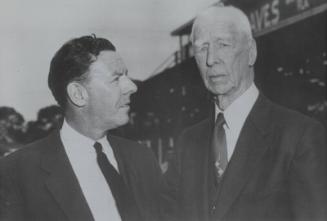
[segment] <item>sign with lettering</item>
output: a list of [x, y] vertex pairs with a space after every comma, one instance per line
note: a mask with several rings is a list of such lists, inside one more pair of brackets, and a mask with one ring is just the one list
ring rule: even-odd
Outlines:
[[250, 20], [252, 29], [255, 35], [259, 35], [272, 29], [292, 23], [304, 18], [322, 11], [327, 10], [327, 5], [326, 0], [267, 0], [263, 1], [259, 1], [252, 9], [249, 9], [247, 14]]

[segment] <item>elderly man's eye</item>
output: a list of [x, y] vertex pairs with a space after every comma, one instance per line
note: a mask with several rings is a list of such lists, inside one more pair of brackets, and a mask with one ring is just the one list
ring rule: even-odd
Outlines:
[[223, 47], [227, 47], [231, 45], [229, 44], [224, 42], [220, 42], [219, 45], [219, 46], [223, 48]]

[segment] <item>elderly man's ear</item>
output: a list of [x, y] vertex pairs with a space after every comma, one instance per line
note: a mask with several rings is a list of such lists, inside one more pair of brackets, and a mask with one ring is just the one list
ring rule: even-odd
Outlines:
[[252, 38], [250, 41], [249, 56], [249, 66], [253, 66], [255, 63], [257, 56], [257, 48], [255, 40]]
[[88, 94], [86, 88], [81, 84], [77, 82], [70, 82], [67, 86], [67, 93], [68, 97], [72, 104], [78, 107], [82, 107], [86, 105], [88, 97]]

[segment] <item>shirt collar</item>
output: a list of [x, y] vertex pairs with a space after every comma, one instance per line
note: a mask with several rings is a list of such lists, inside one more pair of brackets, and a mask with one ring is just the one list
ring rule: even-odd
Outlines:
[[60, 132], [61, 138], [65, 144], [67, 144], [70, 146], [74, 146], [78, 145], [80, 150], [83, 151], [84, 147], [93, 151], [92, 148], [87, 148], [88, 147], [93, 147], [95, 141], [83, 135], [74, 129], [68, 124], [66, 120], [64, 120], [63, 125]]
[[225, 111], [220, 110], [218, 106], [216, 104], [215, 107], [216, 117], [221, 111], [224, 115], [227, 128], [235, 128], [243, 125], [256, 100], [257, 100], [259, 93], [258, 89], [257, 88], [253, 82], [252, 85], [239, 97], [231, 104], [228, 107]]
[[97, 142], [101, 143], [103, 147], [107, 148], [108, 147], [111, 145], [109, 143], [106, 136], [103, 137], [97, 140]]

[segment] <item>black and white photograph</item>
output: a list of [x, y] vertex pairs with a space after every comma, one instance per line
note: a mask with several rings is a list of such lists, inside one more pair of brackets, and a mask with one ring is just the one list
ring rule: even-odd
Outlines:
[[119, 0], [53, 0], [0, 0], [0, 221], [327, 221], [327, 0]]

